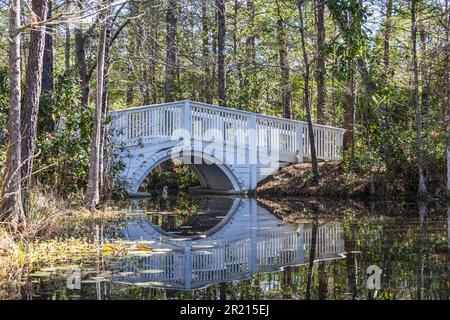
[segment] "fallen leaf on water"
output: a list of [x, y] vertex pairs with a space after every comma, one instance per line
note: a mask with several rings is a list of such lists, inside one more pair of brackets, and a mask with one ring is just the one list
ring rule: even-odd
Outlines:
[[103, 245], [102, 248], [103, 252], [107, 254], [116, 251], [116, 248], [112, 247], [114, 246], [108, 245]]
[[142, 244], [138, 244], [137, 248], [139, 252], [140, 251], [152, 251], [153, 249], [152, 247]]

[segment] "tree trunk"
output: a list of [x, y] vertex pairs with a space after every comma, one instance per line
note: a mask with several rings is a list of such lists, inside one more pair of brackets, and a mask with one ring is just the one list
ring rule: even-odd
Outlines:
[[[135, 69], [135, 62], [136, 56], [142, 52], [142, 44], [147, 42], [146, 33], [143, 24], [139, 23], [139, 25], [135, 27], [136, 37], [131, 38], [130, 42], [129, 61], [129, 74], [131, 77], [128, 81], [128, 87], [131, 99], [130, 104], [134, 99], [133, 95], [134, 89], [136, 83], [139, 90], [139, 94], [142, 102], [139, 102], [143, 105], [147, 105], [146, 100], [148, 100], [146, 96], [147, 92], [147, 85], [146, 64], [143, 65], [142, 71], [139, 64]], [[130, 15], [133, 16], [139, 14], [141, 6], [140, 2], [132, 2], [131, 5]], [[133, 81], [134, 73], [136, 73], [141, 81]], [[128, 98], [128, 91], [127, 93], [127, 100]]]
[[142, 75], [143, 84], [142, 93], [142, 97], [143, 105], [149, 105], [150, 103], [150, 91], [148, 71], [146, 66], [143, 66]]
[[326, 269], [326, 261], [319, 261], [318, 264], [318, 279], [319, 277], [318, 292], [319, 296], [318, 297], [319, 300], [325, 300], [327, 299], [328, 291], [328, 277]]
[[[126, 102], [127, 106], [132, 106], [134, 103], [134, 93], [135, 85], [137, 81], [135, 81], [135, 74], [134, 76], [135, 71], [134, 62], [136, 58], [136, 53], [140, 51], [136, 49], [136, 42], [140, 42], [140, 36], [139, 34], [141, 30], [138, 25], [136, 27], [137, 29], [131, 34], [126, 38], [128, 42], [126, 51], [127, 57], [127, 71], [126, 98]], [[139, 10], [138, 3], [132, 2], [130, 4], [130, 15], [132, 16], [136, 15]]]
[[82, 98], [81, 102], [84, 107], [87, 107], [89, 104], [89, 97], [90, 93], [89, 82], [89, 75], [86, 58], [86, 41], [85, 36], [81, 28], [75, 28], [75, 44], [76, 60], [76, 64], [82, 88]]
[[[317, 206], [316, 206], [314, 214], [314, 219], [312, 224], [311, 237], [308, 268], [307, 280], [306, 293], [306, 300], [311, 300], [311, 292], [313, 277], [313, 273], [314, 261], [316, 258], [316, 251], [318, 232], [318, 210]], [[299, 2], [299, 0], [296, 1]]]
[[281, 275], [280, 288], [281, 293], [283, 299], [292, 299], [293, 292], [292, 287], [293, 281], [293, 267], [291, 266], [287, 266], [283, 268], [283, 271]]
[[384, 78], [386, 82], [388, 79], [389, 70], [390, 66], [390, 40], [392, 25], [392, 14], [393, 0], [387, 0], [386, 5], [385, 31], [384, 32], [384, 50], [383, 54], [384, 74]]
[[128, 51], [130, 55], [129, 60], [127, 66], [127, 70], [128, 76], [126, 90], [126, 103], [128, 106], [132, 106], [134, 101], [134, 86], [133, 71], [134, 73], [132, 58], [133, 60], [134, 50], [134, 44], [131, 44]]
[[257, 74], [256, 65], [256, 41], [254, 19], [255, 21], [255, 9], [253, 0], [246, 0], [246, 9], [248, 17], [247, 24], [247, 36], [245, 40], [245, 51], [244, 49], [245, 56], [243, 65], [244, 73], [240, 73], [240, 77], [242, 78], [242, 84], [240, 84], [242, 91], [243, 103], [242, 107], [249, 110], [258, 112], [259, 107], [258, 98], [259, 94], [256, 92], [252, 93], [255, 84], [252, 78], [256, 79], [255, 75]]
[[345, 131], [343, 139], [343, 149], [348, 152], [350, 149], [353, 155], [353, 147], [354, 132], [355, 110], [355, 101], [354, 97], [355, 93], [355, 86], [354, 82], [355, 64], [352, 57], [348, 62], [347, 73], [348, 71], [347, 78], [346, 97], [346, 101], [344, 119], [344, 125]]
[[[42, 94], [48, 99], [43, 99], [43, 102], [40, 107], [42, 115], [44, 119], [45, 124], [47, 132], [51, 132], [54, 131], [55, 125], [54, 121], [52, 117], [52, 111], [47, 105], [49, 98], [52, 98], [53, 94], [54, 87], [53, 68], [53, 35], [54, 27], [49, 24], [46, 28], [44, 53], [43, 60], [42, 83]], [[52, 1], [48, 1], [48, 12], [47, 17], [48, 19], [52, 17]]]
[[[42, 90], [43, 92], [51, 94], [54, 88], [53, 69], [53, 33], [54, 29], [52, 25], [45, 26], [45, 43], [43, 59], [42, 84]], [[48, 0], [48, 10], [47, 19], [52, 18], [52, 1]]]
[[[91, 149], [89, 169], [89, 175], [86, 196], [86, 208], [93, 210], [99, 202], [100, 198], [99, 186], [100, 170], [101, 138], [102, 110], [104, 78], [105, 56], [106, 47], [107, 27], [105, 20], [108, 15], [109, 10], [105, 8], [101, 14], [101, 19], [104, 23], [101, 26], [97, 60], [97, 76], [96, 99], [96, 104], [94, 116], [94, 128], [91, 140]], [[109, 0], [104, 0], [103, 3], [105, 7], [109, 8]]]
[[279, 11], [279, 17], [277, 21], [277, 32], [279, 55], [279, 62], [281, 70], [281, 79], [282, 97], [282, 101], [283, 117], [288, 119], [292, 119], [293, 117], [291, 101], [291, 87], [290, 76], [289, 63], [287, 43], [287, 39], [284, 21], [281, 16]]
[[306, 30], [305, 23], [303, 17], [303, 1], [299, 0], [296, 0], [296, 2], [299, 14], [300, 26], [300, 32], [302, 49], [303, 55], [303, 61], [305, 66], [304, 83], [304, 100], [307, 116], [308, 132], [310, 144], [310, 151], [311, 155], [312, 167], [314, 175], [314, 181], [317, 185], [319, 182], [319, 171], [316, 152], [312, 120], [311, 111], [310, 99], [309, 95], [310, 68], [308, 54], [306, 50], [306, 41], [305, 36]]
[[20, 0], [10, 0], [10, 6], [9, 29], [9, 92], [10, 96], [9, 107], [8, 130], [8, 144], [2, 189], [0, 209], [0, 218], [3, 220], [12, 217], [14, 222], [21, 222], [25, 220], [21, 196], [21, 171], [20, 167], [21, 161], [21, 109], [20, 105], [21, 95], [21, 64], [20, 49], [21, 37], [19, 29], [20, 27]]
[[207, 0], [202, 0], [201, 6], [202, 14], [202, 50], [204, 69], [202, 92], [202, 98], [204, 98], [206, 102], [211, 104], [213, 99], [211, 89], [211, 77], [210, 79], [211, 73], [210, 66], [209, 43], [209, 38], [208, 15], [208, 7]]
[[248, 60], [252, 67], [255, 65], [256, 61], [256, 51], [255, 44], [256, 36], [255, 38], [253, 27], [254, 29], [255, 10], [253, 0], [247, 0], [247, 8], [250, 12], [249, 17], [249, 25], [251, 30], [250, 34], [246, 40], [247, 50], [247, 57], [251, 57]]
[[[430, 62], [428, 59], [426, 36], [425, 30], [421, 30], [420, 32], [421, 51], [422, 55], [421, 56], [421, 66], [420, 70], [421, 76], [421, 99], [422, 105], [423, 125], [423, 129], [427, 130], [429, 123], [430, 101], [431, 88], [430, 87]], [[429, 141], [426, 141], [427, 145]], [[425, 26], [422, 27], [425, 28]]]
[[354, 252], [356, 251], [353, 230], [354, 225], [350, 224], [349, 226], [345, 226], [343, 231], [344, 249], [347, 254], [345, 258], [346, 265], [347, 281], [347, 285], [350, 292], [348, 292], [349, 296], [353, 300], [355, 300], [357, 296], [357, 284], [356, 280], [357, 270], [356, 256]]
[[150, 19], [149, 41], [150, 56], [149, 57], [149, 68], [148, 85], [151, 91], [150, 95], [151, 99], [151, 103], [155, 104], [157, 101], [156, 73], [156, 62], [158, 55], [158, 42], [155, 40], [159, 38], [158, 37], [159, 21], [160, 21], [159, 10], [155, 10], [157, 11], [151, 14], [149, 19]]
[[176, 54], [176, 40], [177, 18], [177, 0], [168, 0], [168, 6], [166, 16], [166, 59], [165, 82], [164, 90], [165, 92], [165, 101], [168, 102], [174, 101], [175, 97], [175, 83], [177, 74], [176, 69], [177, 69]]
[[[387, 0], [386, 5], [385, 27], [384, 34], [383, 59], [383, 78], [385, 90], [388, 90], [390, 81], [390, 40], [392, 28], [392, 18], [393, 0]], [[382, 131], [386, 130], [387, 124], [391, 122], [391, 119], [387, 119], [390, 106], [390, 98], [387, 94], [386, 101], [377, 113], [378, 119], [379, 124]], [[384, 142], [381, 149], [383, 155], [385, 159], [389, 158], [390, 153], [389, 149]]]
[[422, 293], [424, 289], [424, 259], [426, 262], [424, 255], [425, 237], [426, 233], [427, 217], [428, 208], [426, 202], [419, 202], [418, 205], [419, 221], [418, 225], [419, 229], [418, 231], [417, 248], [416, 257], [417, 255], [417, 291], [416, 300], [423, 300]]
[[417, 0], [412, 0], [411, 7], [411, 16], [412, 22], [411, 29], [413, 66], [414, 80], [414, 104], [415, 108], [416, 128], [417, 155], [418, 171], [419, 180], [418, 185], [418, 194], [423, 195], [427, 193], [425, 182], [424, 169], [424, 165], [422, 149], [422, 119], [420, 103], [419, 98], [419, 72], [417, 58], [417, 31], [416, 14], [416, 10]]
[[[21, 145], [21, 157], [22, 165], [21, 170], [23, 207], [26, 213], [28, 212], [29, 202], [29, 189], [31, 185], [31, 177], [33, 164], [33, 160], [36, 147], [37, 124], [43, 75], [43, 62], [45, 43], [45, 26], [33, 26], [30, 32], [30, 39], [29, 54], [26, 75], [26, 84], [24, 100], [23, 112], [21, 120], [22, 140]], [[32, 0], [32, 22], [37, 23], [43, 21], [47, 18], [48, 8], [48, 0]]]
[[324, 54], [325, 30], [325, 19], [324, 15], [325, 9], [324, 0], [318, 0], [317, 7], [317, 77], [317, 121], [320, 125], [325, 123], [325, 114], [326, 92], [325, 80], [326, 76], [326, 68]]
[[219, 105], [226, 105], [226, 84], [225, 61], [225, 46], [226, 28], [225, 24], [226, 18], [226, 5], [225, 0], [216, 0], [217, 14], [217, 48], [218, 46], [217, 61], [218, 91]]
[[71, 41], [70, 29], [67, 23], [65, 25], [65, 70], [68, 71], [70, 70], [71, 48], [70, 39]]
[[[104, 62], [103, 73], [102, 104], [102, 120], [107, 114], [108, 99], [109, 77], [109, 72], [111, 60], [110, 54], [111, 38], [111, 19], [108, 14], [108, 17], [105, 22], [106, 26], [105, 37], [105, 45]], [[99, 170], [99, 192], [102, 197], [107, 193], [105, 181], [106, 174], [105, 169], [105, 161], [104, 157], [105, 149], [105, 142], [107, 137], [107, 133], [104, 126], [101, 124], [101, 138], [100, 147]]]
[[446, 39], [446, 70], [447, 92], [447, 190], [450, 195], [450, 17], [449, 4], [447, 0], [446, 5], [447, 18]]

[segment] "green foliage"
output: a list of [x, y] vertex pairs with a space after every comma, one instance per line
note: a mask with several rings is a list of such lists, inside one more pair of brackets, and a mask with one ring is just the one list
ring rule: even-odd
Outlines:
[[80, 102], [80, 89], [77, 81], [69, 74], [65, 73], [57, 75], [55, 85], [55, 91], [53, 97], [46, 97], [47, 110], [50, 111], [50, 118], [58, 124], [55, 132], [41, 132], [38, 138], [38, 147], [40, 154], [36, 160], [36, 170], [40, 171], [39, 176], [39, 180], [43, 185], [67, 192], [78, 192], [84, 189], [87, 179], [89, 156], [89, 142], [92, 125], [92, 111], [82, 106]]
[[352, 160], [351, 156], [346, 155], [342, 164], [342, 168], [344, 169], [344, 172], [350, 172], [350, 171], [364, 174], [372, 171], [375, 166], [379, 166], [382, 162], [382, 160], [378, 151], [379, 150], [368, 148], [363, 145], [355, 146], [354, 157]]
[[334, 0], [332, 1], [328, 1], [328, 6], [334, 19], [337, 23], [342, 33], [343, 41], [337, 42], [334, 43], [333, 50], [336, 55], [344, 58], [344, 61], [351, 59], [356, 59], [365, 57], [368, 49], [367, 44], [368, 36], [364, 27], [363, 28], [370, 14], [367, 10], [367, 6], [362, 6], [359, 1], [351, 0]]
[[167, 161], [156, 168], [153, 171], [144, 181], [140, 189], [151, 192], [161, 193], [164, 187], [167, 186], [170, 191], [187, 191], [189, 187], [194, 186], [199, 184], [197, 177], [193, 171], [186, 165], [175, 164], [171, 161]]

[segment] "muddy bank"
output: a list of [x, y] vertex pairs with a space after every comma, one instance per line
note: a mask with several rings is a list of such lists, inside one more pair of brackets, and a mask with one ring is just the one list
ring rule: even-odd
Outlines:
[[[260, 184], [255, 193], [260, 196], [284, 196], [321, 197], [343, 199], [347, 198], [354, 199], [396, 199], [401, 198], [414, 199], [416, 196], [416, 180], [414, 175], [400, 174], [392, 178], [382, 170], [372, 173], [354, 173], [344, 172], [340, 163], [336, 162], [319, 163], [320, 181], [319, 185], [314, 185], [311, 163], [304, 163], [288, 165], [279, 170], [279, 172]], [[445, 190], [442, 186], [438, 185], [429, 190], [431, 198], [446, 198]]]

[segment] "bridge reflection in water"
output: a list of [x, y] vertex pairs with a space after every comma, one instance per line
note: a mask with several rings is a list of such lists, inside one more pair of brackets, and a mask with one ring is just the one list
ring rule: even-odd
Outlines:
[[[277, 271], [284, 267], [307, 264], [312, 260], [328, 260], [341, 258], [344, 252], [343, 230], [340, 223], [330, 223], [319, 225], [311, 223], [297, 224], [284, 222], [257, 204], [256, 199], [246, 198], [236, 198], [231, 201], [231, 208], [218, 224], [207, 231], [187, 237], [178, 233], [165, 231], [154, 223], [145, 215], [139, 215], [123, 228], [123, 235], [131, 241], [144, 240], [150, 244], [154, 251], [134, 255], [120, 261], [115, 267], [115, 281], [126, 284], [148, 287], [188, 290], [205, 287], [217, 283], [246, 279], [257, 273]], [[315, 250], [310, 250], [315, 245]]]

